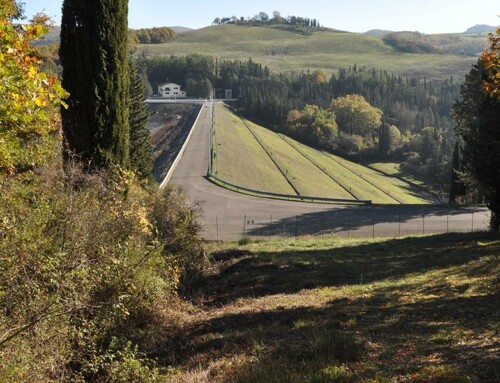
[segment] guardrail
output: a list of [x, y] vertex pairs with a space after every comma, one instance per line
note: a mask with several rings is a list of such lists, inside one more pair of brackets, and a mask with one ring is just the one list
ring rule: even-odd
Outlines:
[[336, 198], [320, 197], [311, 196], [293, 195], [284, 194], [264, 191], [257, 190], [233, 184], [218, 177], [210, 172], [208, 172], [207, 175], [210, 180], [215, 183], [223, 186], [227, 188], [235, 189], [237, 191], [242, 191], [253, 195], [266, 197], [280, 199], [308, 202], [340, 203], [359, 204], [370, 204], [373, 202], [370, 200], [340, 199]]

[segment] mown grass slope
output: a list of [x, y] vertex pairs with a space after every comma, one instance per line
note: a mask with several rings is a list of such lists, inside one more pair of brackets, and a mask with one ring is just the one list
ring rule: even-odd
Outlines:
[[285, 194], [346, 199], [370, 200], [374, 203], [387, 204], [412, 204], [429, 203], [420, 192], [406, 183], [394, 177], [388, 176], [368, 168], [306, 146], [288, 137], [278, 134], [233, 114], [228, 108], [222, 105], [217, 105], [215, 113], [216, 126], [217, 174], [220, 178], [237, 185], [261, 191], [268, 191]]
[[171, 382], [233, 382], [316, 383], [339, 382], [446, 382], [450, 383], [497, 382], [500, 375], [498, 360], [500, 349], [500, 259], [500, 240], [497, 234], [474, 233], [397, 239], [361, 240], [344, 240], [339, 238], [286, 240], [255, 242], [240, 246], [236, 243], [213, 244], [209, 252], [214, 261], [213, 268], [200, 283], [200, 290], [191, 296], [194, 305], [191, 316], [184, 317], [174, 364], [178, 374]]
[[217, 105], [215, 116], [216, 135], [215, 144], [217, 155], [215, 163], [218, 177], [237, 185], [264, 191], [293, 195], [296, 193], [267, 154], [262, 147], [256, 140], [240, 118], [232, 113], [224, 105]]
[[194, 53], [206, 54], [224, 60], [252, 60], [267, 66], [275, 73], [319, 69], [334, 71], [340, 68], [346, 68], [355, 64], [372, 68], [376, 68], [406, 75], [412, 75], [430, 78], [445, 78], [451, 75], [458, 76], [465, 74], [476, 60], [476, 57], [445, 54], [416, 54], [402, 53], [387, 45], [378, 37], [362, 34], [341, 32], [333, 30], [318, 31], [308, 35], [273, 27], [265, 27], [226, 25], [208, 27], [180, 34], [172, 42], [156, 45], [138, 45], [136, 55], [157, 56], [182, 55]]

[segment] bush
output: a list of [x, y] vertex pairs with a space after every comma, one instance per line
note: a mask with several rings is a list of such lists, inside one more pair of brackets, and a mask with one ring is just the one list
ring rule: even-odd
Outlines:
[[155, 336], [144, 331], [155, 331], [155, 327], [147, 325], [163, 315], [165, 298], [174, 295], [180, 285], [181, 277], [188, 279], [189, 271], [202, 267], [203, 253], [197, 234], [196, 211], [186, 206], [184, 198], [169, 190], [164, 193], [150, 190], [137, 182], [133, 174], [119, 169], [88, 174], [78, 165], [69, 165], [65, 170], [55, 165], [35, 173], [30, 172], [0, 180], [0, 381], [104, 381], [115, 382], [128, 381], [147, 382], [154, 381], [155, 369], [144, 363], [147, 359], [138, 357], [142, 339]]

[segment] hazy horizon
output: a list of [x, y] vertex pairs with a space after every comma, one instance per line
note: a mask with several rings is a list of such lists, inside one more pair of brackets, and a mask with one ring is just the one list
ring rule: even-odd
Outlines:
[[[176, 26], [197, 29], [209, 26], [216, 17], [238, 17], [250, 18], [261, 12], [266, 12], [271, 18], [273, 11], [279, 11], [284, 17], [293, 15], [317, 19], [323, 26], [353, 32], [364, 32], [374, 29], [401, 31], [418, 31], [424, 33], [460, 33], [477, 24], [500, 25], [500, 3], [496, 0], [423, 0], [419, 1], [399, 0], [380, 0], [376, 2], [368, 0], [327, 2], [320, 0], [311, 0], [305, 3], [297, 0], [281, 0], [269, 1], [257, 0], [243, 4], [225, 0], [214, 0], [210, 2], [203, 2], [195, 0], [186, 0], [176, 3], [174, 9], [169, 9], [170, 4], [163, 3], [158, 0], [129, 0], [129, 27], [134, 29], [167, 26]], [[43, 12], [53, 18], [56, 24], [60, 25], [62, 0], [25, 0], [25, 8], [28, 19], [38, 12]]]

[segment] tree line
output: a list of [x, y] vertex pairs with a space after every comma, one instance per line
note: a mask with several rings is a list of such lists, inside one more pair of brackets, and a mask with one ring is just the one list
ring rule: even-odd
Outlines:
[[176, 32], [172, 28], [166, 27], [152, 27], [154, 28], [136, 29], [130, 29], [128, 33], [130, 43], [135, 44], [158, 44], [165, 43], [175, 38]]
[[266, 12], [261, 12], [250, 18], [231, 16], [217, 17], [212, 21], [212, 25], [234, 24], [239, 25], [278, 25], [306, 28], [317, 29], [322, 28], [318, 20], [299, 16], [291, 16], [283, 17], [279, 11], [273, 11], [271, 18]]

